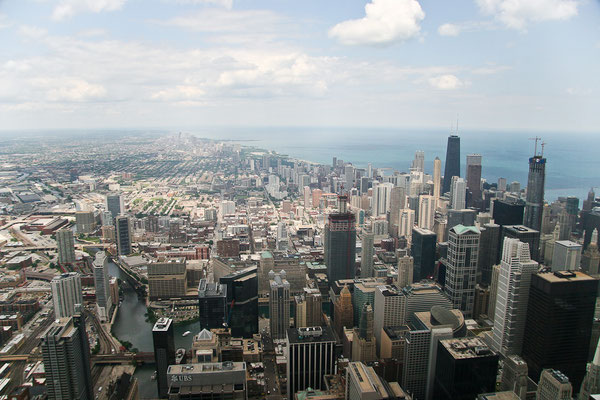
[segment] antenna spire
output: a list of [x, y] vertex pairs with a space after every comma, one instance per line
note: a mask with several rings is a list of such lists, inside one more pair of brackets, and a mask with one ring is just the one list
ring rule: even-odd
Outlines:
[[[534, 156], [534, 157], [538, 155], [537, 152], [538, 141], [541, 141], [542, 139], [543, 138], [537, 136], [533, 138], [529, 138], [529, 140], [533, 140], [535, 141]], [[542, 143], [542, 156], [543, 154], [543, 147], [545, 143]]]

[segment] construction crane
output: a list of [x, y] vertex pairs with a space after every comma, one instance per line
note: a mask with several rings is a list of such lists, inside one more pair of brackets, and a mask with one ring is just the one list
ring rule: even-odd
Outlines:
[[[537, 151], [538, 141], [540, 141], [543, 139], [537, 136], [533, 138], [529, 138], [529, 140], [534, 140], [535, 142], [534, 157], [537, 156]], [[545, 143], [542, 143], [542, 153], [543, 151], [543, 147]]]

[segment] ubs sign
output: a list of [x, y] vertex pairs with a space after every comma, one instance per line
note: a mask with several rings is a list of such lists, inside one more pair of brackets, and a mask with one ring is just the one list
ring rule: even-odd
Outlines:
[[171, 382], [191, 382], [192, 380], [192, 376], [190, 375], [172, 375], [171, 378]]

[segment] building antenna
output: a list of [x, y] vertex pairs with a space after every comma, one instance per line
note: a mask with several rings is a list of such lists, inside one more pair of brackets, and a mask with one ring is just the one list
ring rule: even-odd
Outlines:
[[541, 146], [541, 155], [542, 159], [544, 155], [544, 148], [546, 144], [547, 143], [542, 141]]
[[[529, 140], [533, 140], [535, 141], [534, 156], [534, 157], [537, 156], [537, 149], [538, 141], [539, 141], [543, 140], [539, 137], [537, 136], [533, 138], [529, 138]], [[542, 145], [542, 150], [543, 148], [543, 143]], [[543, 150], [542, 151], [543, 153]]]
[[458, 129], [459, 123], [458, 125], [459, 120], [459, 116], [457, 112], [457, 116], [456, 131], [457, 136], [458, 134]]

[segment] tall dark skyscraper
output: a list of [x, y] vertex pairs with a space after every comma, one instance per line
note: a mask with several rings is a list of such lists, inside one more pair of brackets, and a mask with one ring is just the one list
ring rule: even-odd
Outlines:
[[175, 354], [174, 333], [172, 320], [168, 318], [160, 318], [155, 324], [152, 331], [156, 369], [157, 374], [156, 378], [158, 390], [158, 394], [160, 398], [166, 398], [168, 394], [169, 384], [167, 377], [168, 366], [175, 364]]
[[339, 196], [338, 201], [338, 213], [331, 213], [328, 217], [328, 222], [325, 228], [325, 261], [327, 268], [328, 277], [330, 284], [338, 280], [345, 279], [351, 279], [355, 277], [356, 241], [356, 231], [355, 214], [347, 211], [347, 196]]
[[411, 254], [413, 258], [413, 282], [417, 282], [433, 275], [435, 265], [436, 253], [436, 241], [437, 237], [435, 233], [429, 230], [415, 227], [412, 232], [412, 237]]
[[499, 199], [495, 199], [492, 206], [493, 210], [492, 216], [495, 223], [502, 226], [505, 225], [521, 225], [523, 222], [525, 203], [520, 200], [512, 202]]
[[536, 274], [532, 275], [525, 327], [522, 356], [527, 363], [530, 378], [537, 382], [543, 369], [549, 368], [558, 369], [569, 378], [575, 388], [579, 388], [585, 374], [598, 285], [598, 280], [578, 271], [556, 271]]
[[130, 221], [129, 216], [121, 215], [116, 217], [115, 221], [116, 231], [116, 239], [117, 245], [118, 255], [127, 255], [131, 254], [131, 232]]
[[482, 168], [482, 156], [478, 154], [469, 154], [467, 157], [467, 163], [466, 178], [468, 194], [467, 199], [467, 206], [472, 207], [481, 208], [482, 204], [481, 178]]
[[529, 170], [524, 220], [523, 224], [528, 227], [541, 232], [542, 217], [544, 197], [545, 173], [546, 159], [539, 155], [535, 155], [529, 159]]
[[237, 337], [251, 338], [253, 334], [258, 333], [258, 288], [257, 267], [250, 267], [220, 278], [220, 283], [227, 286], [227, 323], [231, 331], [232, 336]]
[[85, 325], [85, 318], [77, 312], [73, 317], [57, 319], [43, 336], [41, 346], [46, 376], [46, 386], [49, 399], [66, 399], [89, 400], [94, 399], [91, 371], [89, 343]]
[[200, 330], [206, 329], [208, 330], [212, 329], [223, 328], [226, 318], [227, 286], [219, 283], [211, 283], [206, 281], [206, 279], [201, 279], [198, 288], [199, 314]]
[[445, 193], [450, 191], [451, 183], [453, 176], [460, 176], [460, 137], [456, 135], [451, 135], [448, 137], [447, 150], [445, 164], [443, 187], [442, 192]]

